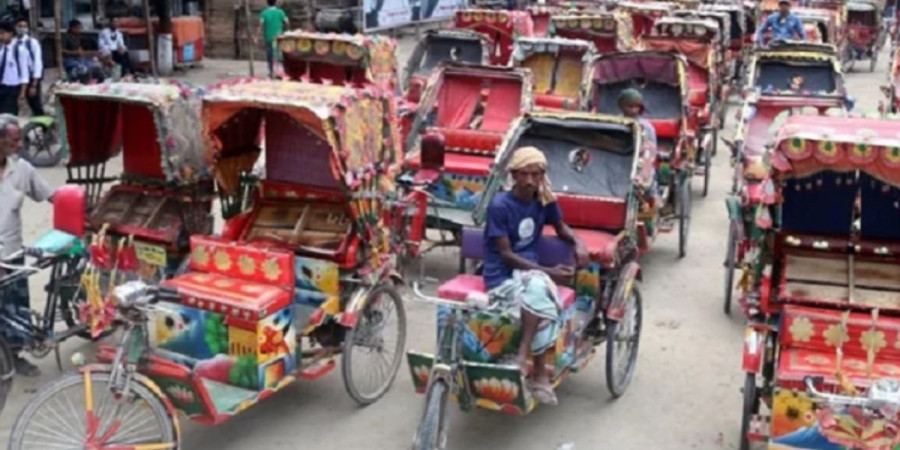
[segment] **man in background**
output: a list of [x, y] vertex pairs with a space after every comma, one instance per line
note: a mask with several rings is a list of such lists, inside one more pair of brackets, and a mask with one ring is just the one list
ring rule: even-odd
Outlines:
[[105, 25], [98, 35], [98, 48], [101, 55], [111, 58], [112, 62], [121, 68], [121, 76], [125, 77], [132, 74], [132, 69], [130, 60], [124, 40], [123, 34], [117, 29], [113, 17], [106, 20]]
[[[37, 202], [52, 201], [53, 191], [29, 162], [17, 156], [23, 144], [22, 134], [17, 117], [9, 114], [0, 114], [0, 257], [7, 263], [21, 267], [25, 262], [24, 255], [15, 256], [23, 247], [22, 221], [21, 214], [25, 197]], [[4, 292], [2, 307], [12, 309], [13, 314], [21, 315], [26, 322], [31, 320], [28, 311], [30, 307], [30, 297], [27, 277], [15, 282], [8, 291]], [[15, 369], [19, 374], [30, 377], [40, 376], [40, 370], [21, 356], [23, 342], [14, 335], [7, 335], [9, 343], [15, 357]], [[9, 330], [0, 330], [5, 333]]]
[[15, 46], [20, 54], [24, 53], [27, 57], [28, 63], [26, 70], [27, 77], [26, 96], [26, 100], [33, 116], [43, 116], [44, 114], [41, 91], [43, 72], [42, 50], [40, 44], [37, 39], [32, 36], [30, 32], [28, 21], [24, 19], [20, 19], [16, 24], [16, 31]]
[[13, 38], [15, 28], [11, 22], [2, 22], [0, 26], [0, 113], [4, 113], [19, 116], [19, 100], [24, 100], [28, 83], [28, 77], [27, 73], [28, 63], [26, 52], [20, 51], [15, 44]]
[[268, 7], [260, 13], [260, 22], [256, 34], [256, 41], [262, 34], [266, 50], [269, 78], [274, 77], [274, 67], [276, 52], [276, 38], [283, 33], [285, 28], [289, 28], [289, 21], [285, 13], [277, 4], [277, 0], [267, 0]]

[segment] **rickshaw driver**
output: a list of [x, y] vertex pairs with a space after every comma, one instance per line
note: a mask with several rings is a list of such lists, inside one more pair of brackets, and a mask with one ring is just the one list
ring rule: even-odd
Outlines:
[[771, 42], [778, 40], [791, 40], [795, 39], [804, 40], [808, 39], [801, 19], [791, 12], [791, 4], [790, 0], [779, 0], [779, 13], [769, 15], [764, 23], [758, 30], [755, 36], [755, 41], [761, 45], [765, 33], [770, 30], [772, 31]]
[[[0, 258], [13, 265], [20, 266], [25, 264], [24, 256], [9, 260], [10, 256], [22, 249], [23, 243], [21, 212], [23, 201], [26, 196], [35, 201], [52, 201], [53, 191], [29, 162], [16, 156], [22, 145], [22, 133], [16, 117], [9, 114], [0, 114]], [[16, 314], [21, 314], [30, 308], [30, 301], [27, 277], [15, 283], [8, 292], [4, 292], [3, 307], [15, 308]], [[17, 354], [23, 343], [13, 335], [9, 342], [15, 356], [14, 365], [17, 373], [30, 377], [40, 376], [39, 368]], [[24, 316], [25, 321], [31, 320], [29, 316]], [[1, 334], [7, 330], [0, 330]]]
[[544, 225], [553, 225], [559, 238], [574, 245], [577, 264], [581, 267], [589, 262], [588, 251], [582, 242], [564, 222], [546, 174], [547, 162], [543, 153], [535, 147], [521, 147], [514, 153], [508, 166], [513, 183], [511, 190], [498, 193], [488, 206], [486, 225], [484, 232], [484, 255], [483, 276], [490, 299], [506, 305], [513, 315], [520, 315], [522, 335], [516, 361], [524, 372], [529, 352], [533, 355], [532, 388], [535, 398], [542, 403], [556, 405], [557, 400], [545, 368], [545, 352], [554, 344], [560, 328], [560, 306], [555, 282], [570, 280], [574, 274], [574, 268], [565, 266], [544, 267], [538, 264], [537, 247]]

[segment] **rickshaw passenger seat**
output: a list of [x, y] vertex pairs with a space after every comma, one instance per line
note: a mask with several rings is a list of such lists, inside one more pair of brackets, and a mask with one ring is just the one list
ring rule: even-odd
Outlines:
[[[440, 285], [437, 292], [440, 298], [465, 302], [469, 292], [486, 292], [482, 275], [466, 274], [460, 274]], [[539, 263], [546, 266], [553, 266], [559, 264], [574, 265], [574, 253], [568, 244], [557, 238], [542, 237], [538, 245]], [[484, 230], [467, 227], [462, 229], [460, 256], [465, 259], [476, 260], [483, 260]], [[575, 292], [570, 288], [563, 286], [558, 286], [558, 292], [564, 308], [573, 305], [575, 300]]]
[[680, 119], [649, 119], [650, 122], [659, 138], [664, 138], [677, 139], [681, 134]]
[[507, 80], [495, 80], [492, 84], [487, 100], [484, 107], [483, 120], [480, 130], [497, 132], [502, 133], [506, 132], [514, 118], [520, 114], [521, 104], [521, 98], [524, 87], [519, 81]]
[[617, 233], [624, 228], [627, 214], [627, 205], [624, 199], [581, 196], [562, 194], [557, 193], [557, 201], [566, 223], [573, 227], [596, 229]]
[[900, 241], [900, 197], [900, 189], [894, 186], [885, 183], [862, 171], [860, 177], [861, 219], [860, 236], [864, 239], [875, 239], [893, 241]]
[[787, 180], [783, 189], [784, 201], [782, 208], [782, 229], [792, 232], [845, 237], [850, 235], [853, 218], [854, 205], [859, 187], [854, 173], [840, 173], [826, 170], [807, 177]]

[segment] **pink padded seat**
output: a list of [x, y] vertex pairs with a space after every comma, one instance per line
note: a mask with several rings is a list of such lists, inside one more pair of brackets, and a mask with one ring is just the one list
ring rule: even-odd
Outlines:
[[[444, 283], [439, 287], [437, 292], [438, 296], [444, 299], [464, 302], [470, 292], [486, 292], [483, 276], [470, 274], [462, 274]], [[558, 293], [562, 302], [563, 309], [567, 309], [574, 304], [575, 298], [575, 291], [569, 288], [560, 286], [558, 289]]]

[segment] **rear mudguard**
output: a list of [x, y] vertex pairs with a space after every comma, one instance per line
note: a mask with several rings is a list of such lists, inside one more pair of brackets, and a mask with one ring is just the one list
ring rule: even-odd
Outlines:
[[337, 321], [343, 326], [349, 328], [353, 328], [357, 322], [361, 311], [362, 311], [367, 303], [371, 289], [367, 288], [358, 288], [352, 295], [343, 311]]
[[756, 374], [760, 372], [766, 351], [765, 342], [768, 332], [767, 328], [751, 322], [746, 326], [743, 344], [743, 351], [742, 364], [743, 370], [747, 373], [752, 373]]
[[[181, 438], [181, 432], [178, 411], [173, 405], [167, 396], [157, 384], [151, 379], [137, 372], [131, 372], [134, 381], [142, 384], [155, 394], [162, 403], [173, 422], [175, 437], [175, 449], [180, 448]], [[78, 368], [79, 373], [96, 372], [112, 372], [113, 368], [108, 364], [88, 364]]]
[[635, 284], [635, 280], [640, 280], [642, 275], [639, 263], [632, 261], [623, 266], [620, 270], [617, 279], [617, 283], [609, 304], [606, 310], [606, 318], [611, 320], [618, 321], [622, 320], [624, 316], [626, 307], [626, 302]]
[[386, 275], [388, 279], [383, 279], [380, 283], [370, 287], [362, 287], [356, 290], [352, 295], [337, 320], [340, 325], [349, 328], [353, 328], [356, 324], [359, 318], [360, 313], [364, 310], [370, 298], [370, 294], [375, 290], [385, 284], [392, 285], [398, 285], [402, 284], [402, 278], [396, 271], [392, 271]]

